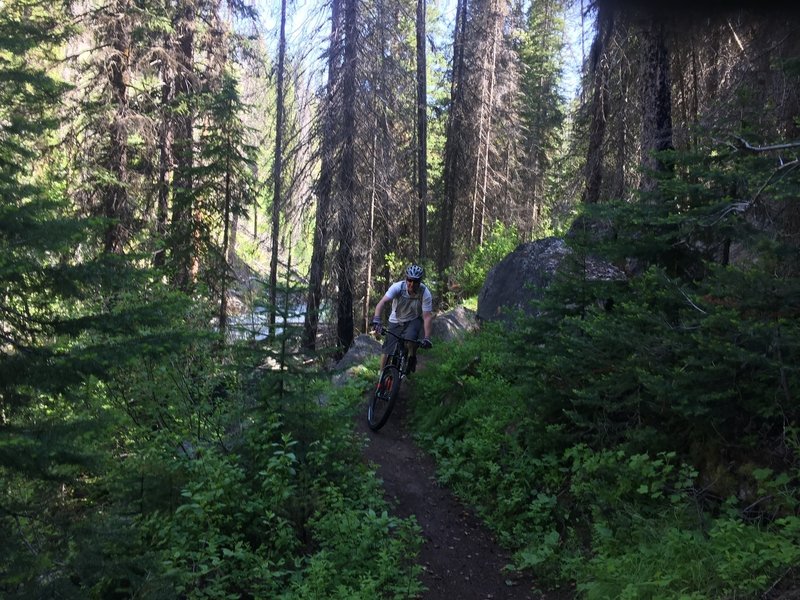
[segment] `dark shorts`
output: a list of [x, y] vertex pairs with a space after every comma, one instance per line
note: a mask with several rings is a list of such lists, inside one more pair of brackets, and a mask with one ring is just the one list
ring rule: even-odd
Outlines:
[[[390, 323], [388, 328], [390, 332], [402, 338], [414, 340], [418, 340], [423, 323], [422, 317], [402, 323]], [[386, 334], [383, 345], [383, 352], [390, 355], [394, 352], [398, 339], [394, 335]]]

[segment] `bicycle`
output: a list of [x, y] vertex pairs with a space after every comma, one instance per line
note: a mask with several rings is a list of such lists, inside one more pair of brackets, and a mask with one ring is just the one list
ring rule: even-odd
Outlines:
[[401, 382], [408, 376], [408, 350], [406, 346], [407, 342], [414, 343], [419, 347], [421, 340], [413, 340], [400, 337], [384, 327], [379, 333], [393, 335], [398, 341], [392, 354], [388, 356], [385, 366], [382, 370], [378, 384], [368, 406], [367, 421], [371, 430], [376, 431], [385, 425], [393, 409], [399, 393]]

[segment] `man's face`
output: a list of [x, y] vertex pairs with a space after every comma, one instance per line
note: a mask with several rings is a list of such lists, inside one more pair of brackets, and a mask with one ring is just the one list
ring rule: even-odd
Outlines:
[[416, 279], [406, 278], [407, 288], [409, 293], [414, 294], [418, 292], [420, 284], [420, 280]]

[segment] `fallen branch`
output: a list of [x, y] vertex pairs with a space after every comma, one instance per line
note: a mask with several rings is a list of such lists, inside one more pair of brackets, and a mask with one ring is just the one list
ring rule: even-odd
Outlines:
[[734, 136], [744, 147], [746, 149], [753, 152], [765, 152], [795, 148], [800, 148], [800, 142], [789, 142], [781, 144], [775, 144], [767, 146], [755, 146], [751, 144], [743, 138], [738, 136]]

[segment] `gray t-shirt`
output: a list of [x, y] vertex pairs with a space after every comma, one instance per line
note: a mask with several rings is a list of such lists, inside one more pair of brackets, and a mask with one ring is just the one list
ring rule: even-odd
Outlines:
[[389, 318], [389, 322], [394, 323], [402, 323], [407, 322], [422, 316], [423, 312], [432, 312], [432, 296], [429, 290], [424, 284], [420, 284], [419, 289], [415, 295], [410, 295], [405, 281], [400, 281], [393, 284], [385, 294], [392, 299], [392, 310]]

